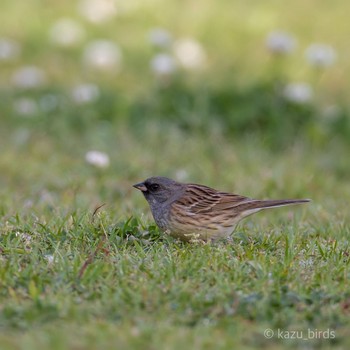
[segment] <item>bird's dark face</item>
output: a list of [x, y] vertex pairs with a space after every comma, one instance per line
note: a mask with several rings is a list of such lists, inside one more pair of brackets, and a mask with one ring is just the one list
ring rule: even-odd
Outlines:
[[163, 177], [153, 177], [148, 179], [143, 182], [134, 185], [132, 186], [136, 188], [141, 191], [151, 206], [161, 203], [165, 202], [170, 201], [174, 198], [174, 200], [183, 193], [184, 185], [173, 180]]

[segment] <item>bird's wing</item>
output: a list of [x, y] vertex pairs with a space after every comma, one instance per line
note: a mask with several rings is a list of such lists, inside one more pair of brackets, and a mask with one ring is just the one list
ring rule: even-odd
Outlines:
[[236, 207], [241, 204], [245, 202], [252, 200], [247, 197], [223, 192], [219, 192], [211, 188], [205, 186], [199, 185], [187, 185], [187, 188], [183, 196], [177, 200], [172, 204], [175, 207], [184, 209], [190, 215], [202, 213], [213, 213], [217, 212], [219, 214], [226, 210], [231, 211]]

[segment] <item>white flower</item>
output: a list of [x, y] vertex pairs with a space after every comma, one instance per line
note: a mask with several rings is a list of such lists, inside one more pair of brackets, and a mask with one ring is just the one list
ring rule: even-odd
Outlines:
[[320, 44], [316, 43], [311, 45], [307, 48], [305, 52], [305, 56], [310, 65], [321, 68], [324, 68], [333, 65], [337, 57], [336, 53], [332, 46], [324, 44]]
[[291, 35], [285, 32], [281, 31], [275, 31], [268, 34], [266, 41], [266, 46], [269, 51], [274, 54], [285, 55], [289, 54], [295, 50], [297, 43], [296, 39]]
[[14, 110], [18, 115], [25, 116], [30, 116], [34, 115], [38, 113], [38, 106], [35, 100], [34, 100], [30, 98], [22, 97], [23, 98], [18, 98], [14, 100], [13, 105]]
[[91, 42], [85, 49], [83, 59], [86, 65], [92, 68], [100, 70], [109, 71], [114, 71], [119, 70], [121, 62], [121, 52], [119, 48], [116, 44], [111, 41], [105, 40], [99, 40]]
[[163, 53], [155, 55], [151, 62], [151, 68], [154, 73], [159, 76], [165, 76], [173, 74], [176, 70], [176, 66], [174, 58], [171, 55]]
[[10, 61], [18, 57], [20, 52], [20, 47], [18, 43], [13, 40], [5, 38], [0, 38], [0, 61]]
[[99, 91], [99, 87], [94, 84], [82, 84], [73, 88], [71, 94], [73, 101], [77, 103], [78, 104], [84, 104], [96, 101], [99, 97], [100, 92]]
[[310, 85], [306, 83], [291, 83], [287, 85], [286, 85], [283, 91], [283, 95], [288, 101], [299, 104], [303, 104], [308, 102], [312, 99], [313, 95], [313, 93], [312, 89]]
[[71, 19], [67, 18], [62, 18], [53, 24], [53, 26], [51, 27], [49, 35], [52, 42], [57, 45], [67, 47], [73, 46], [79, 43], [83, 38], [85, 33], [81, 25], [77, 22]]
[[184, 38], [186, 39], [181, 39], [175, 42], [174, 47], [174, 52], [176, 57], [179, 61], [182, 66], [186, 69], [192, 69], [201, 68], [204, 64], [206, 59], [206, 55], [204, 50], [200, 43], [194, 40], [189, 38]]
[[47, 261], [48, 265], [52, 265], [54, 262], [54, 256], [50, 254], [45, 254], [47, 255], [44, 255], [45, 260]]
[[80, 14], [88, 20], [94, 23], [102, 23], [113, 18], [117, 13], [116, 0], [81, 0], [78, 7]]
[[163, 48], [165, 48], [169, 47], [172, 41], [172, 38], [169, 32], [164, 29], [160, 28], [153, 28], [149, 33], [149, 39], [152, 45]]
[[42, 86], [46, 81], [46, 77], [45, 72], [41, 69], [37, 67], [33, 66], [25, 66], [18, 69], [13, 73], [12, 78], [12, 83], [17, 87], [25, 89], [36, 88]]
[[85, 158], [86, 162], [90, 164], [99, 168], [106, 168], [108, 167], [110, 163], [109, 156], [105, 153], [98, 151], [93, 150], [86, 153]]
[[176, 171], [175, 176], [176, 180], [180, 181], [181, 182], [186, 181], [188, 178], [188, 172], [184, 169], [180, 169]]

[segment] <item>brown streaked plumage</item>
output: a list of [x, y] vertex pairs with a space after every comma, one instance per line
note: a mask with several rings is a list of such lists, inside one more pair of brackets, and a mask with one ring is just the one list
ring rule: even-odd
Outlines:
[[164, 231], [173, 236], [186, 241], [197, 239], [205, 241], [228, 237], [233, 231], [238, 222], [242, 219], [250, 215], [263, 209], [272, 208], [288, 205], [305, 203], [311, 201], [307, 199], [258, 200], [243, 196], [215, 190], [206, 186], [195, 184], [185, 184], [163, 177], [152, 177], [141, 183], [135, 184], [134, 187], [141, 190], [149, 204], [154, 218], [158, 226]]

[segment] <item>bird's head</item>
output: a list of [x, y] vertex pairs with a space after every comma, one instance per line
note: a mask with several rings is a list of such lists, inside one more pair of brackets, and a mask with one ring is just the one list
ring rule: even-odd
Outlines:
[[185, 185], [165, 177], [152, 177], [142, 182], [132, 186], [141, 191], [150, 205], [154, 205], [177, 199], [183, 192], [185, 188]]

